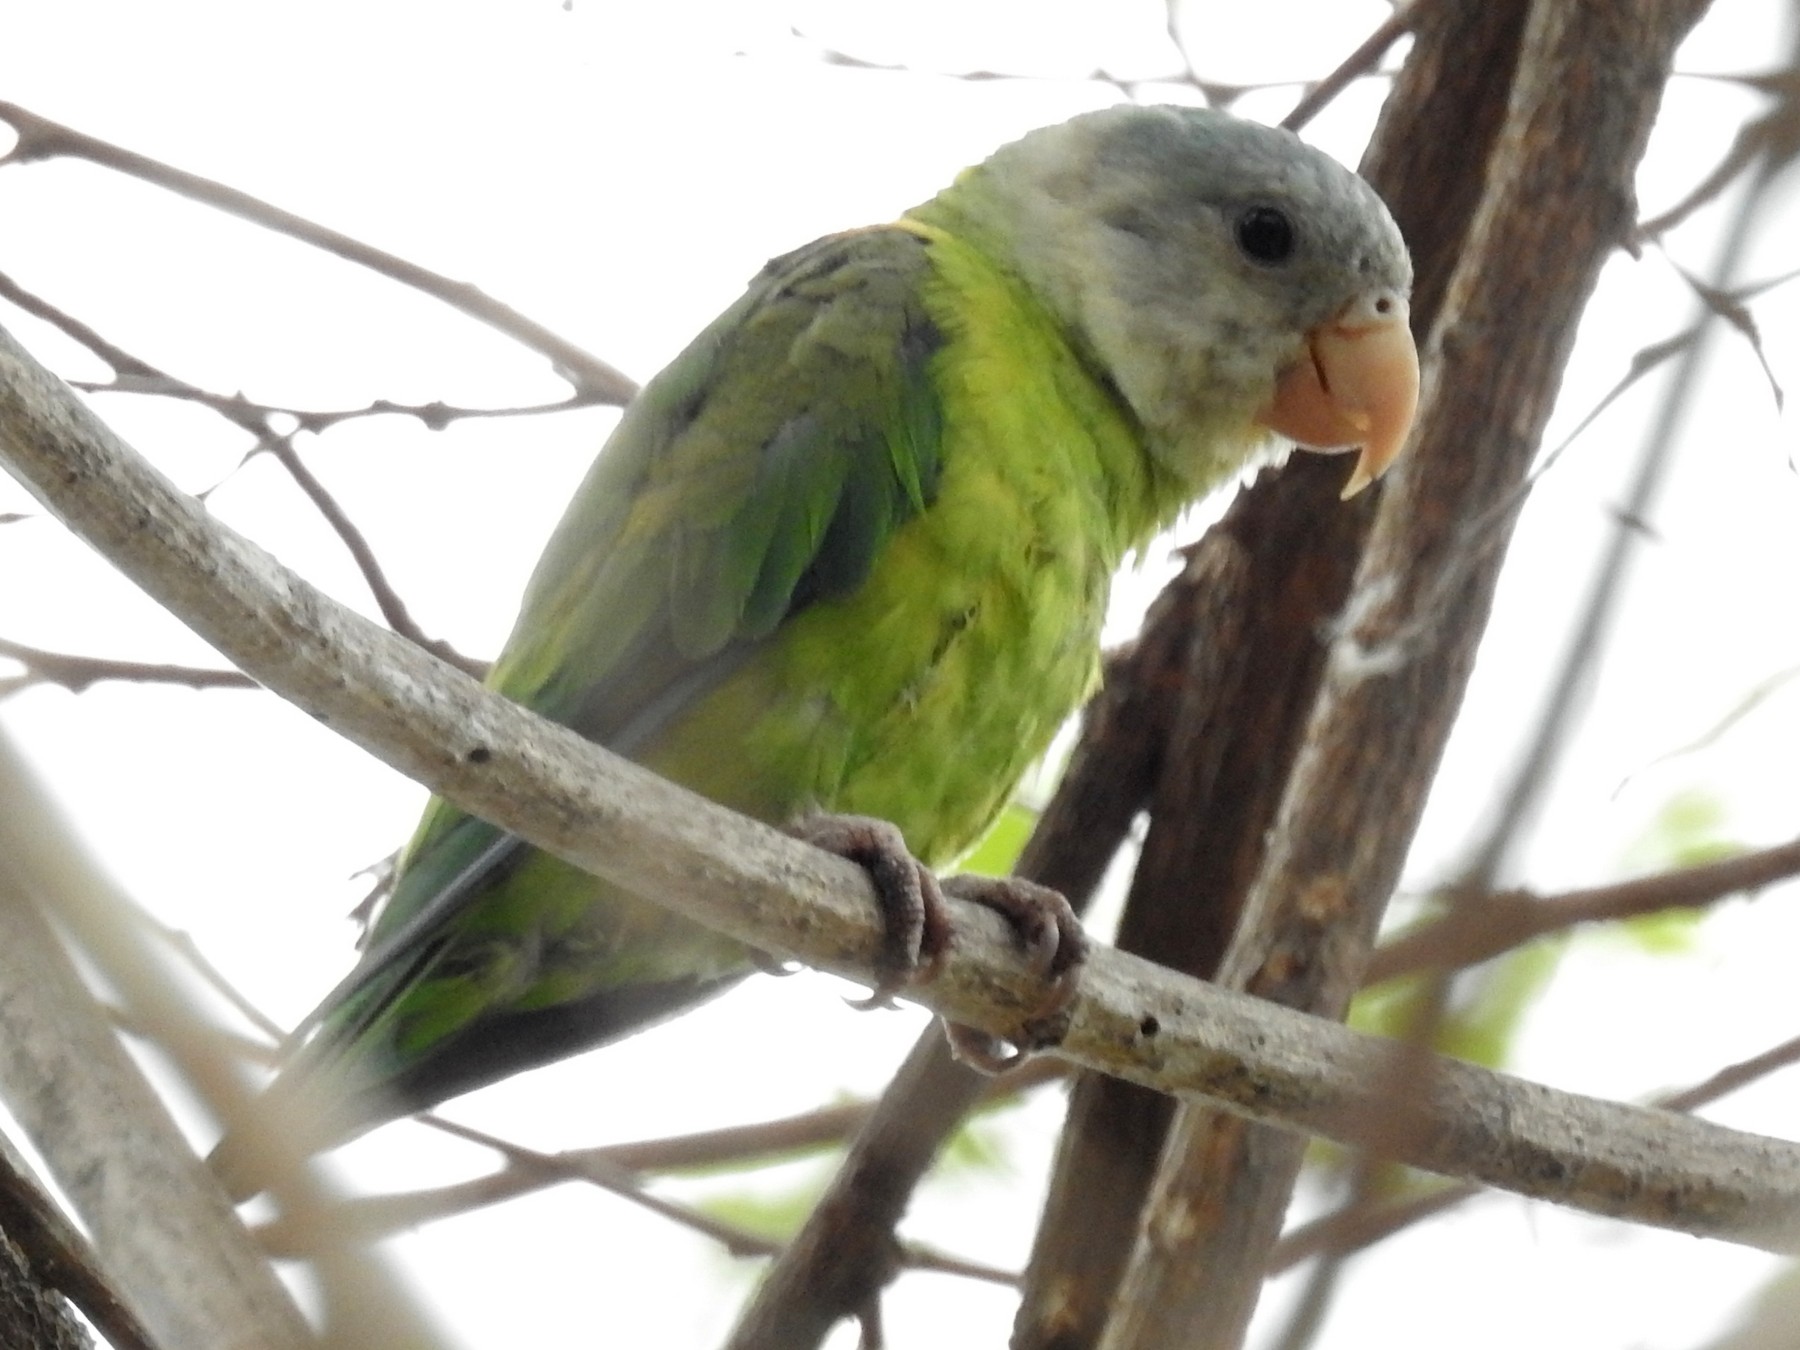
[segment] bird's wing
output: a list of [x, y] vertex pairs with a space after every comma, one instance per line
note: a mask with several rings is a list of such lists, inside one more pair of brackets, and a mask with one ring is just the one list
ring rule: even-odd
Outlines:
[[[930, 504], [939, 475], [940, 413], [928, 366], [942, 339], [925, 310], [926, 242], [906, 229], [886, 227], [827, 237], [768, 264], [748, 291], [639, 393], [573, 500], [533, 576], [514, 629], [488, 683], [517, 702], [628, 755], [726, 676], [791, 614], [860, 585], [893, 530]], [[525, 851], [520, 840], [435, 798], [410, 845], [362, 960], [307, 1023], [328, 1025], [325, 1041], [342, 1045], [403, 995], [430, 963], [437, 937]]]

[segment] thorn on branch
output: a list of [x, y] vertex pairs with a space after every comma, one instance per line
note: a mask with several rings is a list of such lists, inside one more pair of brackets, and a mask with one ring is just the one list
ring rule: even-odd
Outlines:
[[1778, 414], [1786, 404], [1784, 392], [1769, 363], [1759, 327], [1742, 291], [1728, 291], [1707, 283], [1677, 264], [1671, 264], [1710, 313], [1727, 323], [1744, 337], [1754, 352], [1770, 387]]

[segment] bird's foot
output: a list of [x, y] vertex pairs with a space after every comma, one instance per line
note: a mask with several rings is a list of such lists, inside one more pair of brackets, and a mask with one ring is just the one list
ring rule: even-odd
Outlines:
[[882, 910], [886, 937], [877, 965], [878, 982], [866, 1000], [855, 1001], [859, 1008], [891, 1007], [894, 994], [910, 983], [927, 983], [937, 975], [947, 952], [952, 929], [937, 877], [909, 851], [898, 828], [888, 821], [866, 816], [813, 813], [792, 822], [787, 828], [789, 834], [861, 866], [869, 875]]
[[800, 818], [787, 827], [792, 835], [862, 866], [870, 876], [883, 910], [886, 938], [877, 971], [879, 981], [867, 999], [855, 1003], [860, 1008], [887, 1007], [902, 987], [935, 979], [948, 952], [953, 927], [943, 898], [947, 894], [997, 912], [1019, 935], [1037, 972], [1046, 980], [1045, 996], [1014, 1032], [1002, 1038], [973, 1027], [946, 1022], [947, 1037], [958, 1058], [983, 1072], [1000, 1073], [1061, 1038], [1063, 1015], [1074, 995], [1089, 942], [1068, 901], [1057, 891], [1019, 878], [961, 875], [942, 882], [909, 852], [897, 827], [872, 817], [819, 813]]
[[956, 1058], [985, 1073], [998, 1074], [1016, 1066], [1034, 1052], [1059, 1043], [1066, 1026], [1064, 1016], [1078, 988], [1081, 971], [1089, 952], [1089, 939], [1066, 898], [1055, 890], [1018, 877], [992, 877], [964, 874], [944, 880], [942, 892], [992, 910], [1004, 918], [1024, 944], [1034, 970], [1046, 981], [1043, 997], [1013, 1032], [1002, 1038], [976, 1028], [945, 1021], [946, 1036]]

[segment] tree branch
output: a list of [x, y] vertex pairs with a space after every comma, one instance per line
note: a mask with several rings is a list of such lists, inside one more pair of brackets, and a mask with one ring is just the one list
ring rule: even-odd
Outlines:
[[22, 675], [0, 678], [0, 698], [32, 684], [54, 684], [77, 694], [96, 683], [108, 681], [176, 685], [195, 689], [218, 688], [254, 689], [259, 686], [239, 671], [100, 658], [52, 651], [0, 638], [0, 658], [14, 661], [24, 668]]
[[1383, 945], [1373, 954], [1365, 981], [1370, 985], [1403, 974], [1427, 969], [1445, 971], [1477, 965], [1545, 934], [1563, 932], [1580, 924], [1615, 921], [1671, 909], [1706, 907], [1738, 893], [1756, 890], [1800, 874], [1800, 838], [1787, 843], [1724, 860], [1671, 870], [1633, 880], [1540, 898], [1522, 890], [1491, 893], [1457, 903], [1447, 914]]
[[[69, 526], [247, 672], [351, 740], [461, 806], [603, 878], [773, 954], [872, 984], [884, 937], [873, 892], [863, 871], [705, 800], [515, 706], [334, 601], [216, 520], [128, 449], [77, 398], [0, 332], [0, 459]], [[1585, 1098], [1451, 1061], [1436, 1061], [1414, 1096], [1391, 1098], [1396, 1048], [1333, 1023], [1220, 990], [1102, 946], [1090, 961], [1071, 1009], [1062, 1057], [1191, 1099], [1207, 1099], [1256, 1120], [1369, 1148], [1392, 1144], [1394, 1160], [1596, 1212], [1782, 1251], [1800, 1250], [1800, 1146], [1634, 1106]], [[957, 938], [935, 981], [910, 993], [943, 1015], [1002, 1036], [1012, 1032], [1040, 1006], [1041, 984], [998, 916], [955, 902]], [[1397, 1114], [1404, 1128], [1370, 1131], [1367, 1121]]]
[[430, 296], [548, 358], [555, 369], [579, 394], [621, 406], [633, 396], [637, 387], [628, 377], [573, 343], [465, 282], [459, 282], [270, 204], [241, 191], [68, 128], [11, 103], [0, 101], [0, 120], [12, 126], [18, 138], [13, 150], [0, 158], [0, 166], [63, 157], [81, 159], [140, 180], [321, 249]]
[[200, 1346], [265, 1350], [309, 1345], [313, 1336], [220, 1191], [117, 1040], [39, 910], [36, 898], [50, 882], [41, 872], [42, 846], [14, 756], [0, 743], [0, 774], [8, 807], [0, 816], [0, 1024], [0, 1087], [10, 1108], [40, 1148], [52, 1173], [92, 1233], [99, 1258], [138, 1318], [167, 1346]]
[[[675, 1173], [725, 1167], [752, 1167], [815, 1153], [852, 1139], [876, 1108], [877, 1102], [860, 1099], [775, 1119], [692, 1133], [544, 1154], [542, 1166], [505, 1168], [467, 1181], [407, 1192], [376, 1195], [343, 1201], [334, 1211], [335, 1218], [369, 1241], [572, 1181], [584, 1181], [592, 1163], [635, 1172]], [[1067, 1065], [1051, 1057], [1039, 1057], [995, 1078], [983, 1078], [981, 1096], [997, 1102], [1064, 1077]], [[279, 1253], [297, 1249], [281, 1224], [256, 1229], [257, 1237]]]
[[[1356, 989], [1470, 673], [1514, 514], [1489, 514], [1523, 479], [1547, 421], [1580, 315], [1603, 263], [1635, 221], [1632, 177], [1658, 105], [1675, 44], [1703, 9], [1701, 0], [1573, 5], [1537, 0], [1529, 5], [1446, 7], [1445, 22], [1491, 14], [1496, 24], [1525, 17], [1515, 59], [1490, 67], [1461, 51], [1432, 53], [1500, 81], [1507, 107], [1490, 159], [1478, 149], [1480, 204], [1466, 233], [1433, 231], [1419, 263], [1421, 310], [1439, 308], [1426, 347], [1426, 393], [1413, 434], [1413, 452], [1385, 483], [1375, 524], [1256, 886], [1248, 902], [1246, 931], [1221, 970], [1219, 980], [1329, 1017], [1341, 1017]], [[1294, 1138], [1202, 1109], [1188, 1108], [1169, 1140], [1130, 1271], [1101, 1344], [1107, 1350], [1156, 1348], [1184, 1335], [1197, 1348], [1240, 1344], [1305, 1150]], [[1462, 139], [1410, 122], [1429, 81], [1389, 103], [1369, 176], [1389, 196], [1404, 230], [1437, 179], [1416, 172], [1431, 155], [1466, 154]], [[1398, 1096], [1436, 1091], [1440, 1062], [1401, 1047], [1381, 1087]], [[1408, 1111], [1377, 1111], [1380, 1157], [1416, 1146]], [[1421, 133], [1396, 141], [1393, 133], [1410, 124]]]
[[[1285, 1233], [1270, 1253], [1269, 1274], [1274, 1275], [1315, 1256], [1346, 1256], [1362, 1250], [1426, 1218], [1442, 1213], [1489, 1191], [1474, 1185], [1447, 1185], [1419, 1194], [1389, 1200], [1363, 1196], [1335, 1211]], [[1800, 1062], [1800, 1037], [1793, 1037], [1743, 1061], [1724, 1067], [1699, 1084], [1660, 1096], [1652, 1104], [1660, 1110], [1692, 1112], [1773, 1073]]]
[[[154, 1340], [129, 1306], [119, 1296], [86, 1239], [40, 1189], [24, 1161], [8, 1139], [0, 1135], [0, 1246], [9, 1243], [18, 1249], [37, 1283], [54, 1290], [76, 1307], [106, 1338], [112, 1350], [156, 1350]], [[6, 1317], [0, 1314], [0, 1344], [15, 1344], [6, 1338]]]
[[[1480, 908], [1508, 870], [1513, 853], [1536, 819], [1575, 730], [1611, 618], [1623, 592], [1631, 559], [1641, 544], [1659, 484], [1673, 458], [1681, 411], [1690, 402], [1700, 361], [1717, 316], [1744, 333], [1775, 390], [1777, 407], [1782, 399], [1748, 307], [1728, 290], [1772, 177], [1784, 160], [1774, 140], [1725, 230], [1713, 285], [1702, 282], [1675, 266], [1701, 301], [1702, 317], [1685, 333], [1636, 352], [1620, 390], [1667, 358], [1679, 358], [1633, 472], [1628, 501], [1616, 511], [1611, 542], [1590, 578], [1589, 593], [1524, 749], [1506, 777], [1481, 837], [1470, 849], [1459, 878], [1441, 890], [1453, 912]], [[1312, 1342], [1343, 1271], [1343, 1258], [1334, 1253], [1314, 1267], [1296, 1304], [1291, 1333], [1279, 1341], [1282, 1350]], [[1424, 1048], [1435, 1041], [1451, 1006], [1454, 966], [1431, 968], [1413, 1003], [1406, 1039]], [[1351, 1212], [1383, 1193], [1388, 1167], [1378, 1158], [1363, 1158], [1351, 1164]], [[1609, 394], [1562, 445], [1543, 457], [1513, 495], [1519, 501], [1611, 398]], [[1511, 503], [1504, 497], [1488, 510], [1495, 521], [1511, 515]]]
[[1418, 21], [1418, 7], [1434, 0], [1402, 0], [1393, 13], [1385, 20], [1348, 56], [1324, 78], [1309, 87], [1279, 125], [1295, 131], [1300, 130], [1356, 80], [1372, 72], [1395, 43], [1414, 29]]
[[275, 458], [343, 544], [390, 627], [446, 661], [481, 678], [487, 666], [462, 654], [447, 642], [429, 637], [417, 624], [403, 600], [393, 587], [365, 535], [298, 455], [293, 442], [297, 428], [282, 432], [273, 425], [277, 411], [244, 398], [215, 396], [165, 372], [107, 340], [90, 327], [0, 273], [0, 296], [52, 324], [111, 366], [115, 378], [109, 386], [86, 386], [92, 391], [152, 391], [163, 396], [183, 398], [211, 410], [255, 439], [252, 454], [265, 450]]
[[[578, 1154], [545, 1154], [428, 1113], [423, 1119], [434, 1128], [501, 1153], [515, 1169], [540, 1172], [547, 1181], [580, 1181], [593, 1185], [720, 1243], [734, 1257], [763, 1257], [779, 1255], [785, 1245], [779, 1239], [727, 1222], [694, 1207], [666, 1199], [651, 1192], [639, 1172], [615, 1160], [604, 1150], [586, 1150]], [[952, 1257], [912, 1244], [897, 1245], [894, 1258], [912, 1268], [959, 1275], [1007, 1286], [1017, 1282], [1011, 1273], [963, 1258]]]
[[[44, 1116], [21, 1109], [14, 1083], [0, 1076], [6, 1094], [126, 1293], [158, 1300], [140, 1310], [166, 1346], [276, 1347], [290, 1344], [277, 1326], [260, 1325], [251, 1309], [220, 1302], [210, 1288], [235, 1280], [253, 1291], [259, 1279], [273, 1282], [261, 1251], [248, 1241], [214, 1179], [171, 1125], [166, 1166], [138, 1165], [164, 1113], [140, 1078], [117, 1089], [147, 1099], [150, 1113], [139, 1118], [126, 1102], [93, 1104]], [[231, 1045], [196, 1009], [184, 972], [171, 968], [163, 937], [139, 918], [141, 911], [91, 862], [18, 757], [0, 739], [0, 864], [27, 880], [29, 894], [123, 1003], [129, 1017], [216, 1116], [244, 1111], [253, 1089]], [[8, 1036], [0, 1038], [0, 1056], [27, 1043], [20, 1030], [31, 1017], [44, 1033], [38, 1052], [70, 1065], [64, 1078], [26, 1070], [20, 1080], [24, 1094], [84, 1093], [85, 1103], [107, 1088], [107, 1065], [135, 1074], [101, 1008], [85, 990], [50, 977], [67, 963], [58, 949], [36, 961], [31, 948], [0, 944], [0, 990]], [[295, 1227], [312, 1225], [313, 1283], [327, 1309], [335, 1345], [397, 1345], [423, 1350], [443, 1343], [380, 1256], [334, 1232], [331, 1195], [309, 1175], [295, 1175], [276, 1194]], [[225, 1328], [217, 1335], [188, 1335], [196, 1320], [212, 1317]], [[176, 1321], [180, 1335], [166, 1334], [158, 1310]], [[89, 1028], [98, 1020], [106, 1040], [94, 1040]], [[89, 1076], [100, 1078], [89, 1089], [78, 1086]], [[207, 1231], [221, 1210], [223, 1227]], [[89, 1129], [69, 1128], [78, 1116]]]
[[262, 446], [277, 460], [346, 548], [389, 627], [439, 658], [479, 679], [485, 676], [488, 664], [464, 655], [446, 641], [427, 636], [412, 615], [406, 603], [387, 576], [365, 534], [316, 475], [304, 463], [289, 437], [265, 431], [261, 437]]

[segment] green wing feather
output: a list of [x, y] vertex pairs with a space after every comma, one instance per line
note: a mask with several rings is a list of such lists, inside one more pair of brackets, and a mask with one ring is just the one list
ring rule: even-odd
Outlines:
[[[882, 228], [829, 237], [769, 263], [747, 292], [640, 392], [584, 481], [534, 573], [512, 635], [488, 682], [499, 693], [629, 755], [716, 687], [797, 613], [857, 588], [896, 529], [931, 503], [940, 472], [940, 409], [927, 368], [942, 339], [921, 301], [927, 244], [904, 229]], [[594, 904], [593, 894], [569, 895], [569, 869], [437, 798], [404, 855], [393, 893], [372, 929], [366, 957], [314, 1016], [321, 1028], [305, 1059], [332, 1058], [357, 1041], [358, 1070], [412, 1102], [443, 1098], [485, 1079], [487, 1034], [456, 1046], [453, 1081], [436, 1079], [422, 1059], [451, 1036], [504, 1027], [508, 1005], [516, 1009], [513, 1031], [490, 1049], [494, 1061], [515, 1069], [627, 1031], [732, 979], [713, 952], [683, 979], [683, 953], [626, 954], [597, 1003], [559, 985], [530, 954], [582, 922], [573, 911]], [[590, 959], [589, 987], [604, 968]], [[531, 868], [555, 876], [521, 880]]]

